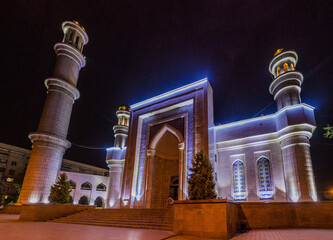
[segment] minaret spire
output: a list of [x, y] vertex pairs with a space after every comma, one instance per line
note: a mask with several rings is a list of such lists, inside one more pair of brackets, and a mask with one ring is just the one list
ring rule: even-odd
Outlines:
[[54, 49], [57, 56], [57, 60], [52, 77], [45, 80], [45, 84], [47, 88], [47, 95], [37, 132], [28, 134], [32, 142], [32, 150], [28, 166], [19, 199], [19, 203], [33, 203], [48, 202], [48, 197], [50, 193], [50, 187], [55, 182], [58, 170], [60, 170], [62, 159], [66, 149], [71, 146], [70, 142], [66, 140], [71, 114], [73, 104], [75, 100], [79, 98], [79, 92], [76, 87], [80, 69], [85, 66], [86, 61], [82, 53], [84, 45], [88, 44], [88, 36], [84, 29], [78, 22], [65, 21], [62, 25], [62, 29], [64, 33], [63, 42], [55, 44]]
[[122, 107], [119, 107], [117, 112], [116, 113], [118, 120], [118, 124], [113, 127], [115, 140], [114, 143], [114, 147], [123, 148], [126, 146], [126, 142], [128, 134], [128, 130], [130, 115], [130, 108], [124, 106], [120, 106]]
[[300, 93], [301, 91], [301, 86], [303, 82], [303, 74], [295, 70], [298, 59], [298, 54], [294, 51], [283, 51], [283, 49], [279, 49], [275, 54], [269, 66], [269, 71], [274, 77], [274, 78], [269, 88], [270, 93], [273, 95], [277, 105], [278, 110], [286, 106], [288, 106], [301, 103]]
[[126, 152], [126, 144], [128, 133], [130, 117], [130, 108], [121, 105], [116, 113], [118, 120], [118, 124], [113, 127], [115, 139], [114, 143], [114, 147], [108, 148], [106, 156], [106, 162], [109, 168], [109, 176], [108, 191], [106, 201], [108, 208], [118, 208], [120, 205], [120, 194], [122, 186], [122, 181]]
[[295, 125], [289, 120], [287, 114], [281, 121], [289, 124], [285, 131], [280, 131], [280, 143], [283, 162], [283, 168], [286, 186], [286, 192], [288, 201], [317, 201], [317, 193], [312, 165], [310, 150], [310, 138], [314, 129], [308, 126], [315, 127], [315, 121], [313, 111], [308, 111], [301, 103], [301, 99], [300, 95], [303, 78], [302, 72], [294, 71], [298, 60], [298, 54], [294, 51], [283, 51], [283, 49], [279, 49], [274, 56], [269, 66], [269, 71], [274, 77], [270, 87], [270, 92], [276, 101], [278, 110], [283, 109], [287, 109], [294, 105], [303, 106], [303, 113], [296, 113], [290, 110], [288, 114], [298, 118], [304, 118], [304, 122], [309, 122], [308, 125], [303, 124]]

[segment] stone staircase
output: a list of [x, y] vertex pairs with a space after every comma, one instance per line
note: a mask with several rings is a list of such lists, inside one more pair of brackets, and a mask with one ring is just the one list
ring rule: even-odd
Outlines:
[[53, 222], [64, 223], [106, 226], [114, 227], [133, 228], [153, 229], [160, 230], [166, 230], [173, 231], [173, 208], [171, 209], [92, 209], [83, 211], [63, 217], [57, 218], [49, 221]]

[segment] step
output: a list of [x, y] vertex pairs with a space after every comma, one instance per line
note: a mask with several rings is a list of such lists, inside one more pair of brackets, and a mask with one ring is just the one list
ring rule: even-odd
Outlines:
[[60, 223], [79, 224], [101, 226], [133, 228], [155, 229], [166, 230], [173, 230], [173, 209], [168, 209], [164, 210], [158, 209], [90, 209], [81, 212], [59, 218], [54, 219], [49, 221]]
[[100, 226], [119, 227], [126, 228], [130, 228], [149, 229], [164, 230], [168, 230], [172, 231], [173, 230], [173, 226], [148, 225], [137, 225], [123, 224], [107, 223], [103, 223], [85, 222], [75, 222], [57, 221], [53, 221], [58, 223], [75, 224], [89, 225]]

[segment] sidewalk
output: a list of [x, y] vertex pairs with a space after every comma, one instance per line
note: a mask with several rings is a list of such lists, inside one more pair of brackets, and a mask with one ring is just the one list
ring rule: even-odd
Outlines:
[[[46, 239], [51, 240], [92, 240], [100, 239], [107, 240], [155, 240], [167, 238], [169, 240], [211, 240], [208, 238], [201, 238], [190, 236], [176, 235], [178, 236], [170, 237], [175, 233], [168, 231], [142, 229], [120, 228], [97, 226], [70, 224], [47, 222], [25, 222], [19, 220], [19, 215], [7, 214], [0, 213], [0, 240], [32, 240], [42, 240]], [[263, 230], [253, 230], [246, 233], [238, 234], [231, 239], [233, 240], [316, 240], [333, 240], [333, 229], [265, 229]]]

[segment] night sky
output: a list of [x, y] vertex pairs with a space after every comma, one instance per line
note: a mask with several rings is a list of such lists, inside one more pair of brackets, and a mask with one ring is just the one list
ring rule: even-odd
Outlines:
[[105, 168], [105, 150], [95, 150], [81, 148], [73, 144], [99, 148], [105, 148], [113, 145], [113, 126], [116, 122], [115, 112], [119, 106], [130, 105], [203, 78], [207, 76], [214, 90], [214, 111], [216, 125], [276, 112], [276, 107], [268, 90], [272, 78], [268, 70], [269, 63], [278, 48], [293, 49], [299, 54], [299, 60], [295, 70], [301, 71], [305, 77], [301, 92], [302, 101], [315, 107], [317, 128], [311, 140], [312, 157], [317, 185], [320, 191], [333, 189], [333, 152], [333, 140], [328, 140], [323, 137], [323, 127], [327, 124], [333, 125], [333, 84], [332, 80], [333, 58], [333, 42], [332, 19], [333, 9], [331, 1], [262, 1], [256, 0], [244, 1], [93, 1], [2, 1], [0, 23], [1, 42], [0, 47], [1, 60], [0, 73], [1, 84], [0, 141], [9, 144], [30, 149], [31, 143], [27, 136], [31, 132], [36, 131], [46, 94], [44, 79], [51, 76], [56, 61], [53, 45], [63, 39], [61, 23], [66, 20], [78, 20], [85, 28], [89, 37], [89, 42], [84, 49], [84, 54], [87, 58], [87, 65], [81, 70], [77, 86], [82, 96], [75, 102], [67, 139], [74, 145], [65, 153], [65, 158]]

